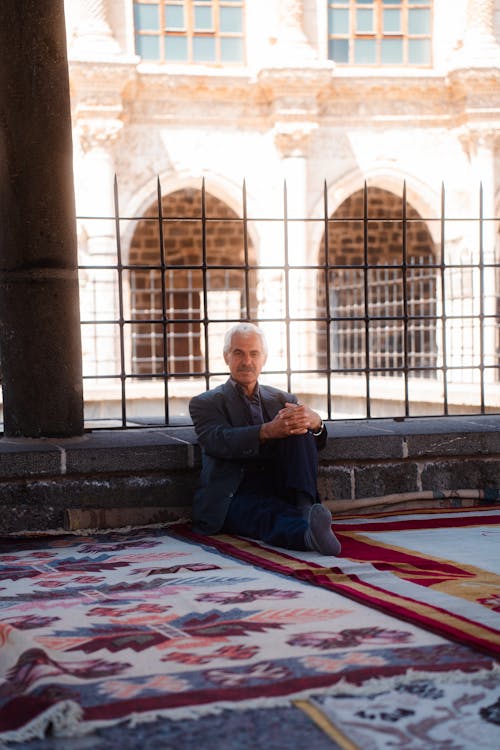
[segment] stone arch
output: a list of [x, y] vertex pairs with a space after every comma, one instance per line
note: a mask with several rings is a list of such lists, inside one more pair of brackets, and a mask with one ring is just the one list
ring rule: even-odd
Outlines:
[[[182, 376], [196, 375], [205, 371], [207, 363], [205, 344], [207, 340], [214, 360], [220, 355], [222, 328], [229, 321], [256, 317], [256, 276], [254, 243], [245, 232], [243, 219], [223, 201], [211, 194], [192, 187], [185, 187], [171, 192], [162, 198], [162, 216], [161, 229], [156, 202], [147, 210], [137, 224], [130, 243], [128, 269], [130, 293], [131, 349], [131, 373], [143, 376], [167, 373]], [[163, 253], [160, 238], [160, 231], [163, 235]], [[205, 338], [205, 325], [209, 334]]]
[[[207, 196], [217, 199], [238, 215], [243, 214], [243, 184], [238, 184], [217, 173], [210, 173], [206, 175], [196, 174], [184, 174], [180, 171], [173, 172], [159, 173], [153, 182], [150, 176], [140, 184], [135, 184], [132, 193], [122, 196], [119, 183], [121, 221], [120, 222], [120, 234], [123, 251], [124, 262], [128, 262], [128, 253], [136, 227], [136, 217], [145, 216], [152, 206], [158, 203], [157, 187], [158, 183], [163, 197], [184, 190], [188, 191], [193, 190], [202, 193], [204, 189]], [[259, 234], [259, 228], [252, 220], [247, 219], [248, 233], [254, 247], [259, 248], [261, 241]], [[259, 214], [256, 208], [256, 198], [248, 188], [246, 193], [247, 215]]]
[[[441, 230], [439, 220], [441, 212], [441, 192], [434, 190], [423, 181], [416, 179], [414, 175], [407, 175], [397, 170], [392, 166], [380, 164], [363, 172], [359, 169], [353, 170], [331, 184], [327, 185], [327, 191], [329, 211], [333, 214], [340, 206], [354, 194], [363, 190], [363, 186], [382, 189], [397, 196], [402, 196], [405, 185], [406, 191], [407, 204], [412, 206], [418, 212], [420, 216], [430, 220], [427, 227], [435, 244], [439, 243]], [[324, 197], [322, 193], [317, 197], [313, 209], [313, 215], [324, 216]], [[319, 221], [311, 238], [314, 247], [318, 247], [323, 233]]]
[[[345, 199], [329, 217], [328, 249], [323, 234], [319, 250], [319, 263], [329, 270], [319, 278], [317, 300], [319, 318], [330, 316], [330, 363], [326, 358], [327, 328], [319, 331], [318, 349], [321, 369], [333, 369], [345, 372], [362, 371], [366, 366], [366, 336], [365, 313], [369, 318], [369, 365], [374, 374], [397, 375], [406, 364], [410, 369], [410, 375], [417, 377], [433, 377], [437, 359], [437, 317], [436, 246], [426, 223], [411, 204], [406, 206], [406, 252], [404, 256], [403, 201], [400, 196], [379, 187], [367, 187], [366, 226], [364, 190], [358, 190]], [[365, 230], [367, 234], [367, 258], [364, 243]]]

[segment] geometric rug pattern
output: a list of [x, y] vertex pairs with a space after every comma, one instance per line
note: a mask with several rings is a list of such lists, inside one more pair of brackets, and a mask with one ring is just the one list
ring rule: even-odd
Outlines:
[[290, 705], [291, 701], [309, 701], [312, 697], [365, 694], [367, 690], [390, 689], [399, 679], [409, 684], [433, 675], [448, 679], [494, 676], [496, 668], [492, 657], [385, 614], [334, 591], [240, 561], [205, 544], [181, 538], [175, 529], [137, 529], [85, 536], [65, 535], [3, 539], [0, 565], [0, 742], [22, 742], [44, 735], [49, 727], [55, 735], [74, 736], [126, 721], [133, 724], [163, 717], [184, 721], [221, 712]]
[[290, 552], [239, 537], [219, 535], [208, 539], [218, 550], [250, 563], [333, 591], [477, 649], [496, 657], [500, 656], [500, 513], [498, 508], [473, 510], [441, 511], [395, 515], [375, 514], [334, 520], [334, 530], [342, 544], [342, 557], [323, 557], [311, 552]]

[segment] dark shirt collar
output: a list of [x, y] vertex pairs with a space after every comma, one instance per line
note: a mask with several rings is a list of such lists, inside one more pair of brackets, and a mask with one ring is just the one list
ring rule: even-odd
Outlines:
[[243, 387], [232, 378], [230, 378], [230, 383], [236, 390], [240, 395], [248, 400], [260, 402], [260, 390], [259, 383], [257, 382], [253, 392], [250, 396], [248, 395]]
[[231, 378], [230, 381], [242, 400], [246, 411], [249, 424], [262, 424], [264, 420], [264, 414], [261, 401], [259, 384], [257, 383], [251, 396], [247, 395], [243, 387]]

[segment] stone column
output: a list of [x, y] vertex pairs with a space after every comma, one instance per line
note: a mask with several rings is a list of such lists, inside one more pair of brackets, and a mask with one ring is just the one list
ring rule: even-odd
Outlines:
[[[482, 213], [484, 219], [481, 234], [483, 253], [483, 261], [485, 265], [483, 276], [483, 311], [486, 317], [483, 328], [484, 364], [488, 366], [496, 365], [498, 361], [497, 347], [498, 343], [498, 325], [496, 317], [498, 313], [497, 306], [497, 290], [498, 282], [497, 271], [490, 266], [495, 262], [496, 252], [495, 246], [497, 238], [496, 234], [495, 207], [495, 141], [500, 142], [500, 138], [497, 130], [483, 127], [474, 135], [475, 169], [477, 177], [478, 193], [480, 183], [482, 187]], [[495, 382], [498, 378], [497, 371], [492, 368], [486, 370], [484, 377], [486, 382]], [[479, 300], [476, 300], [476, 314], [480, 313]], [[476, 234], [479, 239], [479, 229]]]
[[[274, 142], [281, 156], [283, 177], [287, 185], [289, 217], [304, 221], [290, 221], [288, 239], [289, 261], [291, 265], [303, 265], [311, 256], [307, 249], [307, 151], [310, 136], [318, 126], [320, 94], [331, 84], [333, 63], [318, 58], [318, 53], [304, 31], [304, 0], [279, 0], [279, 26], [272, 52], [257, 77], [271, 104]], [[292, 326], [290, 341], [294, 368], [307, 369], [316, 365], [316, 348], [315, 323], [306, 321]], [[290, 317], [295, 318], [307, 315], [315, 304], [315, 289], [311, 288], [312, 273], [291, 271], [290, 276]], [[280, 328], [276, 325], [270, 336], [270, 351], [279, 351]], [[272, 304], [271, 294], [267, 294], [270, 308]], [[265, 299], [261, 308], [265, 313], [266, 303]]]
[[[474, 216], [479, 217], [479, 185], [483, 187], [483, 214], [485, 219], [482, 230], [484, 261], [487, 265], [494, 257], [495, 232], [492, 218], [495, 214], [495, 144], [496, 132], [494, 127], [500, 81], [500, 48], [496, 41], [494, 31], [494, 0], [468, 0], [465, 27], [461, 46], [452, 57], [449, 78], [453, 95], [462, 108], [457, 114], [461, 117], [463, 124], [458, 133], [469, 160], [471, 180], [470, 186]], [[496, 315], [496, 275], [491, 267], [484, 272], [484, 293], [481, 300], [479, 293], [479, 269], [471, 273], [473, 284], [470, 290], [470, 300], [465, 301], [461, 311], [466, 315], [472, 310], [474, 319], [464, 323], [462, 337], [466, 335], [470, 353], [478, 353], [480, 340], [479, 315], [482, 303], [485, 315]], [[484, 325], [484, 364], [496, 364], [497, 330], [495, 319], [486, 318]], [[464, 229], [464, 242], [473, 262], [478, 264], [480, 240], [478, 222], [468, 222]], [[485, 382], [493, 382], [496, 376], [495, 369], [485, 371]], [[472, 377], [476, 383], [479, 379], [479, 369], [474, 367]], [[452, 341], [448, 346], [451, 353], [454, 349]], [[458, 378], [460, 370], [454, 372]]]
[[300, 64], [299, 61], [306, 61], [316, 60], [317, 56], [316, 52], [311, 46], [304, 31], [304, 0], [279, 0], [279, 24], [276, 53], [282, 63], [287, 63]]
[[[117, 247], [114, 217], [115, 210], [113, 192], [115, 170], [112, 147], [124, 123], [117, 118], [90, 118], [78, 122], [77, 130], [83, 154], [81, 166], [78, 214], [86, 217], [81, 221], [86, 239], [83, 265], [94, 266], [86, 270], [81, 282], [83, 309], [88, 320], [116, 321], [119, 317], [117, 272], [113, 270], [117, 265]], [[83, 343], [84, 371], [86, 375], [107, 375], [120, 372], [119, 334], [115, 323], [100, 323], [96, 326], [86, 325], [82, 329]]]
[[466, 19], [462, 47], [455, 55], [454, 67], [472, 68], [491, 67], [498, 67], [500, 63], [500, 50], [496, 41], [494, 31], [494, 0], [468, 0], [467, 5]]
[[86, 217], [83, 221], [87, 237], [87, 251], [93, 255], [114, 255], [116, 264], [116, 246], [114, 216], [115, 210], [113, 192], [115, 169], [112, 146], [124, 125], [120, 119], [90, 118], [78, 121], [77, 131], [82, 149], [81, 182], [79, 193], [79, 214]]
[[[313, 317], [316, 313], [316, 287], [317, 275], [312, 271], [299, 268], [316, 261], [310, 257], [307, 244], [308, 236], [307, 220], [308, 215], [307, 198], [308, 189], [307, 176], [307, 148], [311, 135], [317, 127], [317, 122], [285, 122], [277, 122], [274, 129], [275, 143], [282, 156], [283, 174], [287, 190], [288, 240], [289, 284], [289, 311], [291, 319]], [[315, 323], [303, 322], [292, 325], [292, 355], [295, 366], [301, 369], [307, 369], [315, 366], [316, 358], [316, 336]]]
[[494, 18], [495, 4], [494, 0], [468, 0], [467, 6], [465, 39], [471, 42], [476, 39], [482, 43], [487, 42], [494, 43]]
[[[458, 249], [449, 253], [449, 261], [454, 264], [460, 260], [467, 265], [471, 264], [475, 267], [465, 274], [458, 268], [453, 271], [451, 278], [457, 278], [457, 288], [461, 290], [460, 294], [452, 294], [446, 304], [449, 317], [448, 325], [450, 334], [448, 345], [450, 365], [460, 363], [460, 354], [463, 347], [466, 357], [470, 358], [474, 355], [477, 364], [481, 337], [480, 312], [484, 311], [485, 319], [483, 325], [484, 365], [497, 364], [497, 344], [498, 328], [496, 319], [498, 278], [493, 265], [496, 257], [495, 184], [495, 144], [499, 138], [497, 131], [486, 124], [478, 122], [465, 125], [460, 133], [460, 140], [470, 162], [470, 221], [460, 223], [462, 254], [458, 257]], [[460, 369], [451, 373], [450, 378], [459, 382], [463, 379], [479, 382], [480, 370], [474, 365], [472, 372], [461, 374]], [[498, 379], [495, 368], [490, 368], [484, 372], [485, 382], [494, 382]], [[484, 268], [482, 275], [482, 295], [481, 290], [480, 250], [481, 245]], [[480, 189], [482, 189], [482, 211], [483, 223], [480, 227]], [[453, 321], [453, 315], [459, 316], [458, 323]]]
[[73, 0], [73, 4], [77, 4], [75, 11], [78, 20], [73, 35], [71, 43], [71, 56], [86, 59], [95, 59], [118, 55], [121, 51], [108, 22], [106, 0]]
[[74, 436], [83, 432], [83, 411], [76, 230], [74, 198], [70, 104], [63, 0], [2, 0], [0, 6], [0, 171], [0, 340], [5, 433], [7, 437]]

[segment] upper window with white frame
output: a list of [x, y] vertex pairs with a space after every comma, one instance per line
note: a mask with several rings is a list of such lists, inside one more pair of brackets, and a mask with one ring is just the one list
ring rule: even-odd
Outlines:
[[144, 60], [174, 63], [224, 64], [240, 64], [244, 62], [244, 0], [160, 0], [156, 2], [149, 0], [134, 0], [134, 16], [136, 53]]
[[328, 0], [328, 58], [341, 65], [386, 66], [431, 66], [431, 58], [432, 0]]

